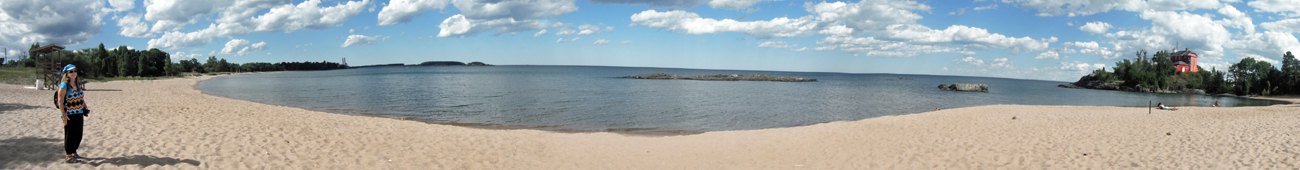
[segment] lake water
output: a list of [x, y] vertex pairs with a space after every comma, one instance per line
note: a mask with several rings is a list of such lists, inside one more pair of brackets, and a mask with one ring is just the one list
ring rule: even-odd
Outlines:
[[[520, 128], [570, 132], [612, 132], [630, 134], [690, 134], [710, 131], [743, 130], [800, 126], [837, 121], [850, 121], [883, 116], [919, 113], [933, 110], [999, 104], [1032, 105], [1066, 105], [1146, 107], [1151, 100], [1173, 106], [1207, 106], [1218, 100], [1224, 107], [1272, 105], [1286, 102], [1180, 94], [1159, 94], [1061, 88], [1055, 86], [1066, 82], [974, 77], [890, 74], [861, 74], [615, 67], [580, 66], [404, 67], [399, 66], [322, 71], [282, 72], [224, 76], [201, 82], [196, 87], [205, 93], [231, 98], [333, 113], [384, 117], [483, 128]], [[615, 77], [650, 73], [664, 73], [680, 75], [733, 74], [760, 74], [814, 78], [819, 82], [777, 82], [620, 79]], [[953, 83], [989, 84], [989, 93], [941, 91], [935, 86]]]

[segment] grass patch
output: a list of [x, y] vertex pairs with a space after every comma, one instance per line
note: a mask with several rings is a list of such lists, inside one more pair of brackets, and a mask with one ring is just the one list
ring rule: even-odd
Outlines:
[[36, 79], [38, 74], [36, 74], [37, 68], [29, 67], [0, 66], [0, 83], [8, 84], [25, 85], [29, 86], [35, 84]]

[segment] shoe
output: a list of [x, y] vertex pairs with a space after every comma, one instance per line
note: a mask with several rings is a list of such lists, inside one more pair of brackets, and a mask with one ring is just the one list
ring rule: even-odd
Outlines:
[[66, 159], [65, 163], [83, 163], [85, 162], [80, 160], [70, 157], [67, 159]]
[[88, 158], [82, 157], [78, 154], [74, 154], [74, 155], [69, 158], [75, 159], [79, 159], [83, 160]]

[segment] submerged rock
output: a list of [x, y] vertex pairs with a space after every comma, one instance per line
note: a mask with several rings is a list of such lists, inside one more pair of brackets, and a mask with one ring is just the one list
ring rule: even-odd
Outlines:
[[618, 78], [645, 79], [658, 79], [665, 80], [672, 79], [695, 80], [720, 81], [770, 81], [793, 82], [816, 82], [817, 79], [796, 77], [781, 77], [759, 74], [744, 75], [734, 74], [723, 74], [707, 75], [687, 76], [671, 75], [663, 73], [654, 73], [652, 74], [647, 74], [631, 76], [617, 77]]
[[988, 92], [988, 86], [984, 84], [965, 84], [955, 83], [951, 85], [941, 84], [938, 87], [939, 89], [947, 91], [954, 91], [977, 92]]

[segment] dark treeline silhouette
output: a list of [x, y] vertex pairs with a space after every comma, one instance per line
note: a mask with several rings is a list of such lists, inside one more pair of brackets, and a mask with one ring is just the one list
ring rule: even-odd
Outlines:
[[[195, 58], [173, 62], [169, 53], [154, 48], [147, 50], [134, 50], [124, 46], [113, 49], [106, 49], [102, 43], [96, 48], [90, 48], [72, 51], [65, 50], [38, 56], [32, 56], [19, 60], [10, 60], [3, 64], [13, 66], [36, 67], [38, 63], [51, 62], [59, 64], [59, 68], [67, 64], [77, 65], [79, 72], [86, 76], [95, 78], [137, 76], [144, 77], [169, 76], [175, 76], [185, 72], [203, 73], [216, 72], [246, 72], [269, 71], [322, 70], [343, 69], [349, 66], [327, 61], [315, 62], [287, 62], [273, 63], [256, 62], [241, 64], [227, 62], [224, 58], [219, 59], [214, 56], [208, 57], [204, 63]], [[40, 47], [39, 43], [32, 45], [31, 50]]]

